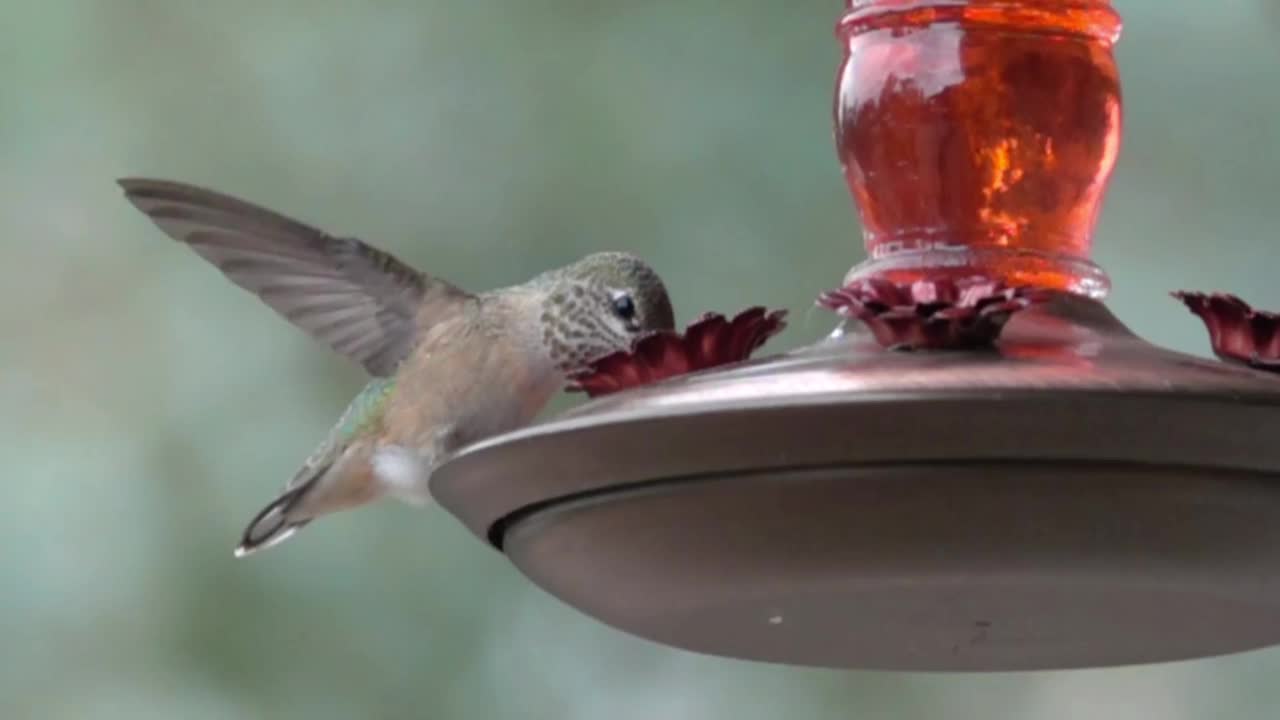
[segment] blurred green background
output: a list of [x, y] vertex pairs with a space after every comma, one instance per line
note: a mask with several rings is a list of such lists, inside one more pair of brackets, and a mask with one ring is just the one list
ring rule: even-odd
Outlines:
[[[359, 234], [421, 267], [476, 289], [511, 283], [595, 249], [631, 249], [649, 258], [669, 282], [681, 318], [763, 302], [797, 310], [777, 349], [810, 342], [830, 329], [830, 318], [804, 308], [861, 256], [858, 227], [832, 152], [828, 107], [839, 50], [832, 33], [838, 0], [652, 0], [645, 2], [438, 0], [392, 3], [0, 0], [0, 434], [5, 480], [0, 534], [0, 718], [433, 718], [663, 719], [706, 718], [1273, 718], [1280, 699], [1280, 649], [1209, 661], [1115, 670], [963, 677], [798, 670], [701, 657], [629, 638], [576, 613], [539, 591], [438, 507], [420, 511], [391, 503], [314, 525], [297, 541], [244, 562], [230, 555], [243, 525], [296, 469], [363, 381], [360, 372], [306, 338], [153, 227], [121, 198], [113, 178], [141, 174], [187, 180], [250, 198], [336, 232]], [[1113, 274], [1113, 309], [1152, 341], [1204, 355], [1202, 326], [1164, 293], [1173, 288], [1230, 289], [1263, 306], [1280, 307], [1276, 226], [1280, 219], [1280, 13], [1275, 0], [1117, 0], [1128, 26], [1118, 52], [1126, 89], [1127, 140], [1100, 227], [1096, 257]]]

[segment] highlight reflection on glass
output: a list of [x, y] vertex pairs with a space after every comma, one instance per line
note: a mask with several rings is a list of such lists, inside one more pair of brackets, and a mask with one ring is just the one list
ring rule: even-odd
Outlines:
[[906, 283], [929, 273], [994, 275], [1008, 283], [1068, 290], [1102, 298], [1109, 288], [1105, 274], [1088, 260], [1094, 226], [1120, 146], [1122, 97], [1112, 50], [1121, 25], [1108, 0], [1064, 3], [1045, 1], [951, 3], [922, 0], [850, 0], [850, 9], [838, 27], [847, 51], [839, 76], [835, 113], [837, 147], [846, 178], [862, 218], [869, 261], [855, 271], [855, 277], [874, 275]]

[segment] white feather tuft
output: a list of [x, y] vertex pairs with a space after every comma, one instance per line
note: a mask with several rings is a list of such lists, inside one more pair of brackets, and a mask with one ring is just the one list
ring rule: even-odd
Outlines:
[[394, 445], [381, 448], [374, 453], [372, 463], [375, 475], [389, 495], [408, 503], [416, 505], [425, 505], [431, 500], [427, 487], [427, 480], [429, 476], [429, 465], [420, 454], [404, 447]]

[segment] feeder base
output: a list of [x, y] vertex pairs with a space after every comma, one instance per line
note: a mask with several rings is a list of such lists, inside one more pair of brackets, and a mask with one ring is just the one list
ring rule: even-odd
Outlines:
[[440, 502], [544, 589], [591, 616], [634, 635], [698, 652], [772, 662], [833, 667], [929, 671], [1028, 670], [1155, 662], [1221, 654], [1280, 643], [1280, 444], [1273, 435], [1280, 406], [1280, 380], [1256, 371], [1164, 351], [1133, 336], [1097, 301], [1068, 297], [1013, 316], [997, 351], [890, 354], [849, 333], [787, 355], [725, 371], [697, 374], [592, 401], [559, 418], [467, 448], [438, 470], [431, 485]]

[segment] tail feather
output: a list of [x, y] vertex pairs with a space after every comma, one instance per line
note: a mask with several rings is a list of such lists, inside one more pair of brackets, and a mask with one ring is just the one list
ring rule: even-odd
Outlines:
[[310, 521], [310, 519], [294, 520], [289, 519], [289, 511], [302, 496], [307, 484], [292, 489], [283, 494], [260, 511], [249, 523], [243, 533], [241, 541], [233, 553], [238, 558], [245, 557], [253, 553], [273, 546], [285, 541]]

